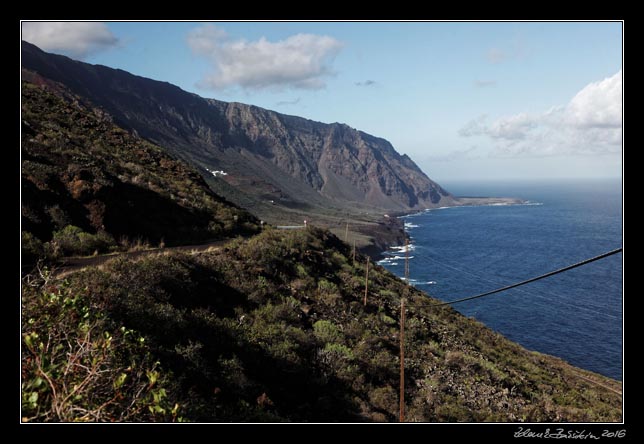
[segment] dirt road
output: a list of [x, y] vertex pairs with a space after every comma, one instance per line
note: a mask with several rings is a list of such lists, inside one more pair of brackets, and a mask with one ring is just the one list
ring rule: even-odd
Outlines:
[[155, 248], [128, 252], [122, 252], [102, 255], [83, 257], [70, 257], [62, 259], [57, 266], [53, 267], [53, 272], [56, 277], [60, 277], [87, 267], [94, 266], [98, 266], [109, 260], [119, 257], [123, 257], [134, 258], [147, 255], [155, 254], [159, 254], [167, 252], [186, 251], [202, 252], [212, 248], [219, 248], [229, 243], [233, 239], [225, 239], [201, 244], [159, 248]]

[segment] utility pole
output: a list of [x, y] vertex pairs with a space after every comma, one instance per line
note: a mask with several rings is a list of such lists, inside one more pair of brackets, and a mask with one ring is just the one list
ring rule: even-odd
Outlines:
[[366, 267], [365, 284], [364, 304], [365, 307], [367, 304], [368, 284], [369, 269], [370, 257], [367, 257]]
[[405, 331], [404, 333], [405, 325], [405, 299], [404, 296], [401, 300], [400, 327], [400, 391], [399, 422], [405, 422], [405, 409], [404, 386], [404, 339]]
[[348, 231], [349, 225], [347, 221], [345, 231], [345, 243], [348, 243]]
[[400, 391], [399, 422], [405, 422], [405, 409], [404, 386], [404, 365], [405, 321], [405, 299], [409, 291], [409, 242], [407, 237], [405, 237], [405, 278], [406, 286], [404, 290], [404, 294], [401, 300], [400, 327]]
[[353, 266], [355, 266], [356, 250], [356, 241], [354, 238], [353, 243], [353, 250], [352, 254], [353, 260]]

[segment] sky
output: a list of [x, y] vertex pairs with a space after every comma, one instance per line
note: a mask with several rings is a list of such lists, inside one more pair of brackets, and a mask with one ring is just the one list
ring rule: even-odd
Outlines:
[[45, 50], [88, 62], [125, 70], [134, 74], [171, 83], [204, 97], [247, 103], [284, 113], [327, 123], [339, 122], [390, 141], [399, 153], [409, 155], [429, 177], [438, 181], [593, 178], [622, 178], [622, 53], [622, 22], [138, 22], [22, 22], [22, 38]]

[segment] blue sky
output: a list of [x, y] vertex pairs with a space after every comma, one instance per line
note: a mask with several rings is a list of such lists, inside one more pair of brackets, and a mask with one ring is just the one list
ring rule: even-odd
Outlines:
[[62, 53], [84, 61], [118, 68], [146, 77], [169, 82], [202, 96], [247, 103], [324, 122], [341, 122], [374, 135], [388, 139], [400, 153], [406, 153], [431, 177], [438, 181], [502, 179], [551, 179], [585, 177], [621, 177], [622, 147], [622, 23], [440, 22], [419, 23], [293, 22], [184, 22], [50, 23], [23, 23], [23, 38], [48, 51]]

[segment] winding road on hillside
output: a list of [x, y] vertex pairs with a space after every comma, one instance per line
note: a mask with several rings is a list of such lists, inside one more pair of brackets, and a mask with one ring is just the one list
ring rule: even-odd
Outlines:
[[192, 252], [197, 253], [220, 248], [231, 242], [234, 239], [223, 239], [202, 244], [152, 248], [141, 250], [114, 253], [94, 256], [76, 257], [68, 257], [61, 260], [58, 265], [52, 267], [53, 275], [59, 278], [87, 267], [95, 266], [99, 266], [108, 261], [120, 257], [135, 258], [155, 254], [161, 254], [180, 251]]
[[[229, 238], [199, 244], [168, 247], [147, 248], [147, 249], [106, 254], [93, 256], [73, 257], [68, 257], [61, 259], [59, 263], [51, 268], [55, 277], [63, 277], [73, 272], [92, 266], [99, 266], [108, 261], [120, 257], [135, 258], [148, 255], [181, 251], [195, 253], [199, 253], [214, 249], [219, 249], [235, 239]], [[302, 229], [306, 227], [305, 225], [293, 225], [291, 226], [278, 226], [275, 228], [283, 230]]]

